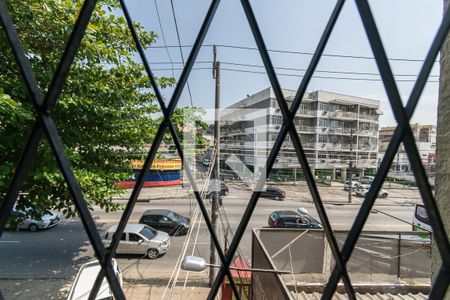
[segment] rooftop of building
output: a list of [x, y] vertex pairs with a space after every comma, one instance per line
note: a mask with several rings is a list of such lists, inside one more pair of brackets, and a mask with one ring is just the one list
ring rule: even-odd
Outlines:
[[[436, 125], [426, 124], [422, 124], [416, 123], [414, 124], [410, 124], [411, 128], [414, 129], [431, 129], [429, 128], [435, 129], [436, 127]], [[382, 127], [380, 128], [380, 132], [383, 131], [394, 131], [396, 128], [396, 126], [385, 126], [387, 127]]]
[[[343, 94], [320, 90], [311, 92], [306, 92], [303, 98], [314, 101], [327, 102], [348, 105], [357, 104], [361, 104], [369, 106], [369, 107], [378, 108], [381, 101], [372, 99], [361, 97]], [[274, 99], [276, 98], [275, 93], [271, 86], [264, 89], [251, 95], [247, 95], [247, 97], [227, 107], [227, 109], [238, 109], [243, 107], [247, 107], [253, 104], [264, 100], [269, 98]], [[282, 92], [285, 98], [291, 100], [296, 96], [296, 90], [282, 89]]]

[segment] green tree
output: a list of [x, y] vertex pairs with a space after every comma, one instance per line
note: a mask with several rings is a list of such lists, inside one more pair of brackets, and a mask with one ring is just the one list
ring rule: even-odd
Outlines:
[[[119, 8], [117, 0], [103, 0], [98, 3], [75, 60], [53, 116], [76, 176], [81, 186], [88, 204], [96, 204], [107, 211], [119, 209], [110, 199], [123, 191], [113, 184], [130, 176], [131, 172], [129, 161], [130, 153], [138, 152], [153, 139], [157, 122], [149, 117], [159, 110], [148, 79], [141, 64], [135, 60], [135, 46], [124, 18], [114, 12]], [[45, 91], [48, 87], [82, 5], [82, 1], [64, 0], [9, 0], [8, 4], [16, 27], [41, 89]], [[6, 191], [35, 118], [35, 114], [3, 30], [0, 31], [0, 195]], [[76, 216], [68, 190], [47, 142], [44, 138], [40, 145], [31, 170], [22, 191], [30, 194], [19, 202], [20, 206], [33, 206], [39, 213], [46, 209], [61, 209], [68, 216]], [[155, 33], [145, 31], [141, 25], [135, 23], [143, 48], [149, 48], [156, 38]], [[174, 78], [157, 78], [161, 88], [174, 84]]]
[[[204, 136], [204, 131], [208, 128], [208, 124], [203, 120], [206, 112], [203, 108], [195, 107], [179, 107], [181, 108], [176, 108], [171, 117], [173, 123], [185, 155], [190, 156], [195, 155], [195, 151], [203, 149], [206, 145], [206, 140]], [[165, 144], [169, 145], [170, 149], [174, 150], [175, 146], [171, 135], [167, 129], [164, 139]], [[157, 122], [162, 122], [164, 117], [160, 117]]]

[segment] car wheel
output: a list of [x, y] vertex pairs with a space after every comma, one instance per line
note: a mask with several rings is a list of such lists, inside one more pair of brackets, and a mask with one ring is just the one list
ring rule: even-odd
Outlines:
[[388, 194], [387, 193], [383, 193], [382, 196], [382, 198], [387, 198], [388, 196]]
[[30, 224], [28, 228], [31, 232], [36, 232], [38, 230], [38, 226], [35, 224]]
[[277, 200], [280, 200], [280, 198], [281, 197], [277, 196], [276, 195], [275, 200], [279, 201]]
[[157, 249], [149, 249], [147, 254], [148, 256], [148, 258], [152, 259], [156, 259], [158, 257], [159, 253]]

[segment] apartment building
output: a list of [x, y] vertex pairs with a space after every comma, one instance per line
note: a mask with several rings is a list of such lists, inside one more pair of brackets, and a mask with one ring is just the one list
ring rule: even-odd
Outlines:
[[[314, 91], [305, 95], [294, 120], [295, 125], [311, 169], [317, 174], [330, 176], [330, 178], [345, 178], [350, 160], [358, 173], [373, 173], [377, 167], [379, 116], [379, 101], [375, 100], [323, 91]], [[283, 122], [283, 118], [272, 88], [266, 88], [228, 107], [222, 112], [221, 139], [221, 161], [224, 162], [229, 156], [234, 154], [250, 169], [258, 172], [262, 170], [272, 147], [279, 134]], [[275, 172], [282, 170], [296, 172], [301, 169], [292, 143], [288, 135], [283, 144], [273, 168]], [[289, 90], [282, 90], [290, 108], [295, 95], [295, 91]]]
[[[434, 172], [436, 155], [436, 125], [411, 124], [411, 127], [422, 162], [428, 172]], [[407, 173], [411, 172], [411, 167], [406, 153], [403, 144], [401, 144], [391, 166], [391, 170], [398, 173]], [[380, 163], [394, 134], [396, 127], [382, 127], [379, 134], [380, 139], [379, 156]]]

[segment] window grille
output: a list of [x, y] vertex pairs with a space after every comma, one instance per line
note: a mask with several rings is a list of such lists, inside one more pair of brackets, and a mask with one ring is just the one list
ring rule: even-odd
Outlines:
[[[411, 164], [422, 198], [431, 221], [435, 240], [442, 258], [442, 265], [429, 295], [430, 299], [442, 299], [450, 283], [450, 246], [420, 157], [415, 142], [409, 121], [413, 114], [434, 63], [450, 27], [450, 12], [446, 11], [441, 25], [427, 55], [406, 106], [402, 106], [402, 101], [369, 5], [367, 0], [355, 0], [387, 94], [398, 125], [387, 149], [374, 180], [349, 233], [342, 250], [339, 249], [301, 142], [293, 121], [294, 117], [300, 106], [307, 87], [317, 66], [343, 6], [345, 0], [338, 0], [292, 103], [288, 106], [277, 77], [249, 0], [240, 0], [251, 29], [283, 117], [280, 132], [269, 155], [265, 169], [261, 174], [270, 174], [285, 137], [289, 133], [333, 254], [336, 264], [323, 293], [323, 299], [330, 299], [336, 290], [338, 282], [342, 279], [347, 293], [351, 300], [356, 298], [346, 267], [359, 236], [368, 217], [398, 149], [402, 141]], [[173, 113], [219, 4], [221, 0], [212, 0], [190, 54], [168, 105], [165, 104], [133, 25], [124, 0], [119, 1], [138, 51], [147, 72], [165, 120], [159, 127], [136, 184], [125, 209], [113, 240], [108, 248], [104, 247], [96, 228], [59, 137], [58, 129], [52, 119], [52, 112], [67, 78], [68, 73], [96, 5], [97, 0], [85, 0], [62, 57], [46, 95], [39, 88], [20, 40], [16, 31], [5, 0], [0, 0], [0, 22], [9, 42], [29, 94], [37, 113], [36, 120], [0, 208], [0, 233], [2, 233], [30, 166], [40, 140], [45, 136], [49, 141], [61, 171], [68, 185], [72, 197], [90, 241], [102, 267], [89, 298], [94, 299], [105, 275], [116, 299], [126, 299], [113, 269], [112, 262], [121, 236], [128, 221], [142, 187], [145, 177], [161, 143], [166, 129], [168, 129], [182, 158], [183, 151], [170, 117]], [[217, 249], [222, 266], [212, 286], [208, 299], [213, 299], [217, 294], [220, 286], [226, 275], [231, 283], [236, 298], [241, 299], [229, 268], [238, 246], [258, 201], [265, 178], [261, 178], [258, 184], [259, 189], [253, 193], [232, 241], [226, 254], [221, 247], [207, 211], [187, 164], [185, 170], [212, 238]], [[319, 103], [319, 109], [326, 107]]]

